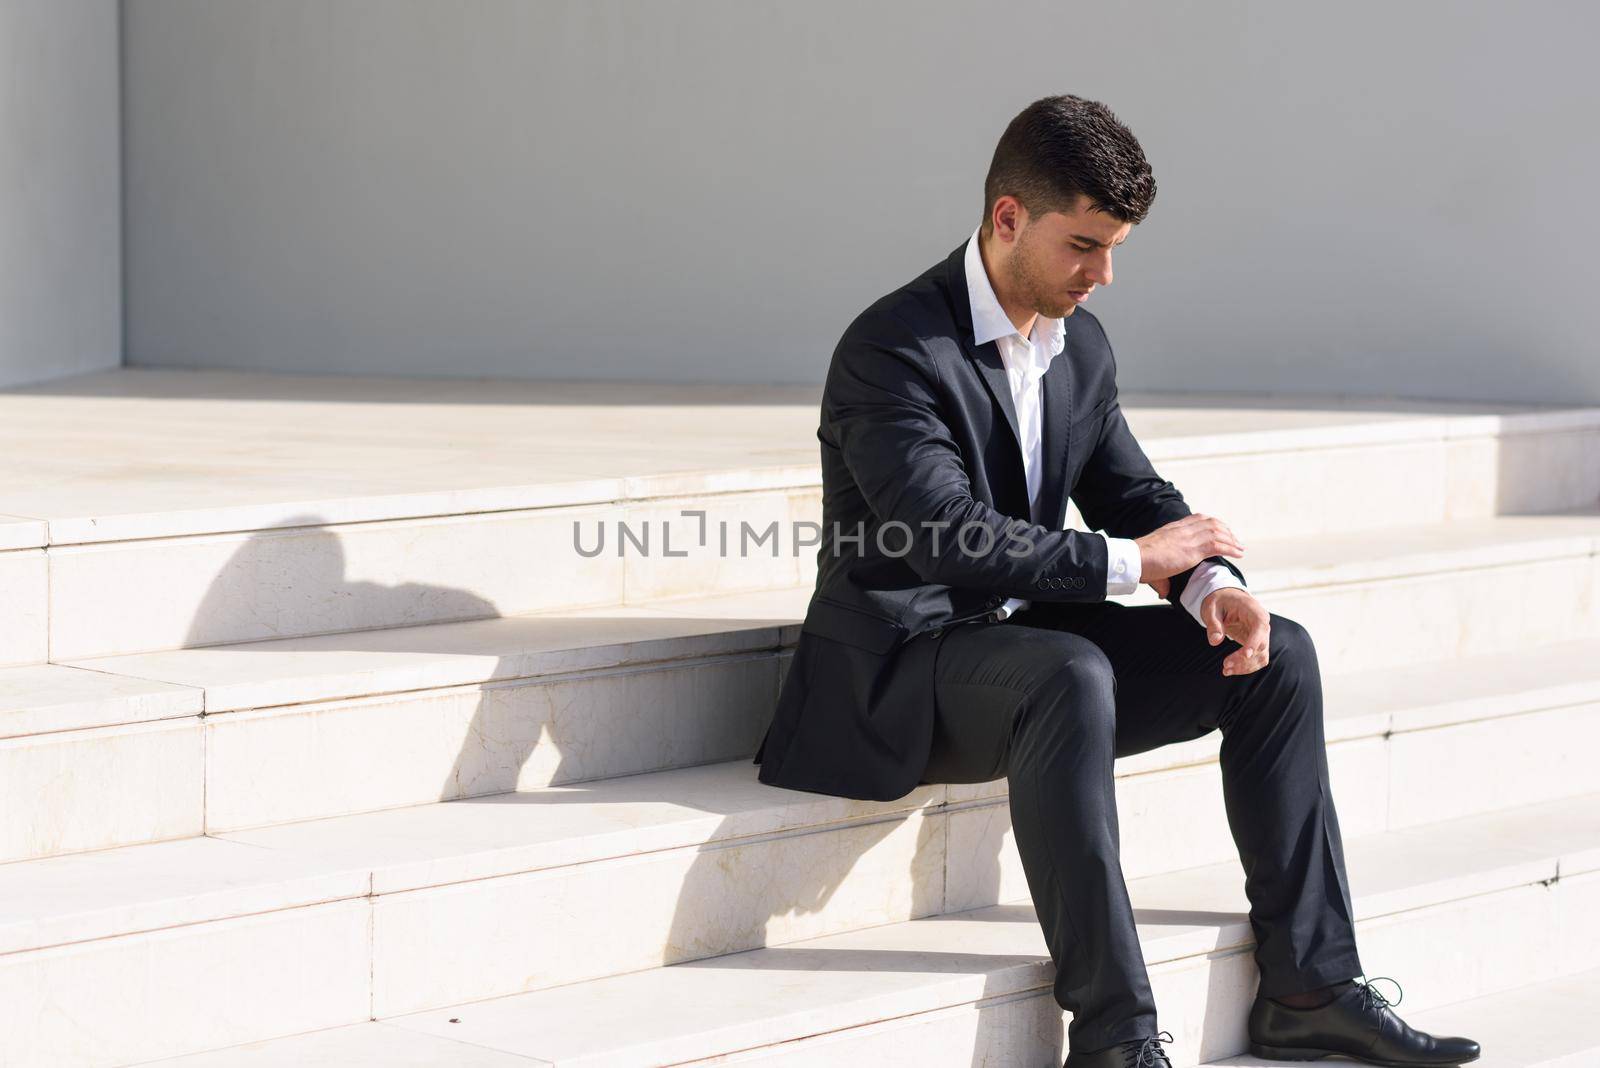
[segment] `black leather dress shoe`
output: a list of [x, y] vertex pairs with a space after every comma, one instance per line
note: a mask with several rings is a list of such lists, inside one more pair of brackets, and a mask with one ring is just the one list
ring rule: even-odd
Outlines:
[[1173, 1042], [1173, 1038], [1169, 1032], [1163, 1031], [1154, 1036], [1121, 1042], [1100, 1050], [1083, 1052], [1070, 1051], [1062, 1068], [1171, 1068], [1171, 1062], [1162, 1047], [1162, 1042]]
[[1332, 1055], [1341, 1055], [1390, 1068], [1425, 1068], [1462, 1064], [1479, 1058], [1480, 1044], [1463, 1037], [1437, 1037], [1411, 1028], [1388, 1007], [1391, 1003], [1368, 983], [1356, 981], [1323, 1006], [1297, 1009], [1258, 995], [1249, 1014], [1248, 1027], [1251, 1053], [1258, 1057], [1281, 1060], [1313, 1060]]

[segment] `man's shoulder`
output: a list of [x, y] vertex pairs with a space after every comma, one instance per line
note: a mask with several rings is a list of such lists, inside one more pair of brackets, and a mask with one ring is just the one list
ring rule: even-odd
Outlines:
[[956, 322], [953, 305], [954, 297], [948, 279], [948, 259], [944, 258], [901, 285], [877, 298], [853, 318], [842, 334], [841, 345], [851, 342], [864, 342], [927, 351], [929, 344], [945, 340], [955, 344]]

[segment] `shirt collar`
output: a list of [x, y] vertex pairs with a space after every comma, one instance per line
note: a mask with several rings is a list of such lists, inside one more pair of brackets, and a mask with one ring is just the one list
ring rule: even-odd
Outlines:
[[[965, 251], [965, 270], [975, 345], [980, 345], [1011, 335], [1021, 335], [999, 303], [982, 261], [979, 247], [981, 223], [971, 235]], [[1036, 318], [1033, 334], [1047, 343], [1042, 347], [1047, 359], [1061, 352], [1064, 347], [1064, 321], [1060, 318], [1046, 318], [1041, 315]]]

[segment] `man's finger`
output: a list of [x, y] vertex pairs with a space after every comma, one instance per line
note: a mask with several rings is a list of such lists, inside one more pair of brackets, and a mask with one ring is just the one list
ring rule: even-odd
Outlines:
[[1223, 662], [1223, 675], [1247, 674], [1261, 669], [1268, 663], [1269, 643], [1265, 636], [1261, 636], [1258, 644], [1248, 644], [1228, 656]]

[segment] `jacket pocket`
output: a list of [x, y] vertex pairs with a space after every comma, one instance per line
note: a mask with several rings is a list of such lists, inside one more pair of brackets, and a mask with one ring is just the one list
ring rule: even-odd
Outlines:
[[878, 654], [886, 653], [902, 641], [908, 630], [899, 623], [842, 603], [820, 598], [813, 598], [801, 628], [805, 632]]

